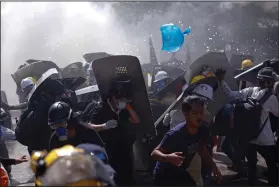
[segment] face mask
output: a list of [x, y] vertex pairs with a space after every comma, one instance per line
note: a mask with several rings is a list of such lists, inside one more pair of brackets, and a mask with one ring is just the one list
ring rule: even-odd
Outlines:
[[125, 108], [127, 103], [123, 101], [119, 101], [118, 106], [117, 104], [117, 108], [122, 110], [123, 109]]
[[59, 127], [56, 129], [56, 133], [60, 141], [66, 141], [68, 138], [68, 133], [66, 128], [64, 127]]
[[164, 88], [165, 86], [165, 82], [163, 81], [158, 81], [156, 84], [157, 88], [160, 89]]

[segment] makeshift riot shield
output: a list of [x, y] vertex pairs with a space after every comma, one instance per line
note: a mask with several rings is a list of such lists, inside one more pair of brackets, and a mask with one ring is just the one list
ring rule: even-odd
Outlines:
[[[182, 92], [182, 88], [185, 84], [186, 82], [184, 78], [185, 73], [182, 73], [174, 80], [166, 86], [161, 90], [150, 97], [150, 101], [152, 101], [154, 100], [161, 103], [159, 104], [163, 105], [161, 106], [167, 109], [167, 111], [164, 111], [160, 110], [160, 115], [156, 115], [157, 118], [153, 119], [155, 120], [155, 127], [157, 127], [162, 121], [166, 113], [168, 113], [177, 103], [177, 102], [180, 98], [177, 101], [177, 97], [179, 97]], [[157, 111], [156, 111], [157, 113], [159, 112]]]
[[108, 57], [113, 55], [103, 52], [97, 52], [95, 53], [88, 53], [83, 55], [83, 57], [86, 61], [87, 63], [91, 63], [91, 62], [101, 58], [103, 58]]
[[58, 83], [52, 80], [56, 80], [60, 78], [60, 75], [56, 68], [52, 68], [45, 72], [37, 82], [36, 87], [33, 88], [30, 93], [28, 97], [29, 106], [43, 98], [41, 97], [47, 93], [52, 94], [60, 94], [64, 91], [62, 83], [60, 84], [62, 85], [58, 85]]
[[[260, 70], [265, 66], [265, 64], [264, 62], [255, 66], [240, 74], [234, 77], [236, 80], [240, 80], [247, 81], [251, 82], [251, 83], [256, 85], [257, 83], [257, 75]], [[279, 60], [275, 60], [275, 59], [270, 61], [270, 65], [269, 66], [273, 68], [278, 75], [279, 73]]]
[[21, 80], [27, 77], [34, 77], [38, 79], [42, 76], [43, 73], [52, 68], [56, 68], [58, 72], [60, 69], [54, 62], [50, 61], [37, 61], [30, 64], [29, 64], [22, 68], [18, 70], [13, 74], [11, 75], [17, 85], [20, 86]]
[[62, 83], [65, 87], [65, 88], [73, 90], [75, 90], [83, 84], [85, 83], [86, 79], [87, 78], [79, 77], [73, 77], [71, 78], [64, 78], [60, 79]]
[[72, 63], [67, 66], [66, 67], [62, 69], [62, 74], [63, 78], [70, 78], [74, 77], [76, 78], [80, 77], [81, 78], [85, 78], [86, 80], [86, 74], [83, 68], [83, 66], [81, 62], [74, 62], [76, 63]]
[[[220, 68], [226, 70], [225, 80], [230, 88], [233, 90], [237, 90], [238, 89], [236, 81], [233, 77], [234, 77], [234, 71], [232, 67], [231, 67], [225, 54], [226, 53], [216, 52], [209, 52], [199, 58], [194, 62], [192, 63], [186, 73], [185, 77], [186, 81], [190, 83], [191, 81], [194, 76], [198, 75], [202, 68], [206, 65], [214, 72], [218, 69]], [[208, 104], [208, 110], [212, 119], [219, 111], [223, 106], [229, 102], [229, 98], [225, 95], [220, 87], [218, 87], [213, 96], [213, 101], [210, 100]]]
[[110, 88], [114, 80], [118, 79], [120, 77], [124, 77], [128, 80], [131, 80], [132, 101], [131, 104], [140, 117], [142, 123], [137, 125], [128, 124], [130, 129], [126, 129], [136, 132], [137, 138], [133, 145], [134, 167], [135, 170], [138, 171], [148, 170], [148, 162], [150, 154], [145, 145], [144, 147], [143, 140], [144, 134], [155, 134], [155, 131], [152, 114], [150, 106], [143, 76], [140, 64], [138, 58], [133, 56], [117, 55], [95, 60], [92, 64], [97, 84], [99, 88], [100, 94], [103, 100], [108, 96]]
[[154, 128], [152, 115], [149, 102], [144, 80], [140, 64], [138, 58], [133, 56], [118, 55], [116, 56], [112, 56], [99, 59], [92, 62], [93, 69], [102, 99], [105, 101], [109, 93], [110, 87], [112, 85], [113, 81], [122, 76], [124, 76], [131, 81], [132, 99], [132, 105], [137, 113], [138, 113], [141, 119], [141, 124], [137, 126], [136, 132], [149, 133], [153, 133], [155, 129]]

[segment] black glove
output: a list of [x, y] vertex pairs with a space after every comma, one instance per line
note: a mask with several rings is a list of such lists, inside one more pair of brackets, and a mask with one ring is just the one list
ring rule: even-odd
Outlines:
[[219, 81], [225, 80], [224, 79], [226, 72], [224, 69], [217, 69], [215, 73], [215, 74]]

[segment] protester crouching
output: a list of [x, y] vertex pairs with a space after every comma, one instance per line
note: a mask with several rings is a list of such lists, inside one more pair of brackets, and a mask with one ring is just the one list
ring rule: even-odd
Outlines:
[[202, 124], [204, 117], [204, 108], [206, 100], [198, 96], [187, 96], [182, 104], [182, 110], [186, 121], [178, 125], [172, 129], [166, 134], [161, 142], [154, 150], [151, 155], [157, 162], [157, 163], [154, 169], [154, 181], [156, 185], [161, 186], [193, 186], [191, 185], [203, 186], [203, 180], [201, 174], [202, 165], [202, 160], [213, 169], [213, 173], [221, 180], [221, 174], [213, 160], [210, 154], [205, 146], [207, 143], [208, 132]]

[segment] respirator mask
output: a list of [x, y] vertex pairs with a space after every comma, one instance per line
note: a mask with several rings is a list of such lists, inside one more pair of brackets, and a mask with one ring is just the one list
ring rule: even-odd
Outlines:
[[68, 124], [66, 122], [62, 122], [62, 123], [51, 125], [51, 127], [53, 130], [54, 128], [57, 136], [58, 136], [59, 140], [60, 141], [64, 141], [68, 140], [68, 132], [67, 128]]

